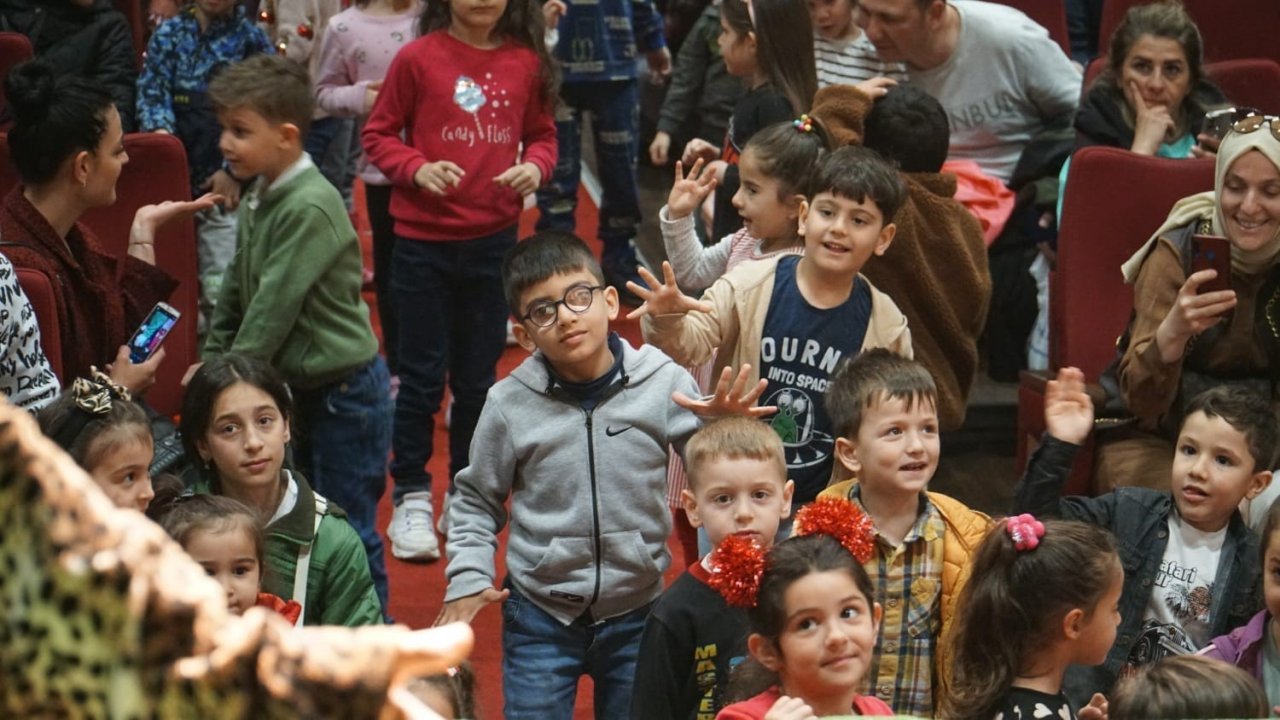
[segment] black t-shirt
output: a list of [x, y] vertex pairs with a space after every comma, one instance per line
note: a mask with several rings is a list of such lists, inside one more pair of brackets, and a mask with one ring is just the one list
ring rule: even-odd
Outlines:
[[656, 603], [646, 623], [641, 640], [632, 697], [631, 716], [632, 720], [712, 720], [721, 708], [731, 669], [747, 658], [746, 641], [749, 631], [745, 610], [728, 605], [719, 593], [706, 584], [707, 572], [700, 562], [676, 579]]
[[870, 319], [872, 299], [868, 284], [859, 277], [850, 296], [842, 305], [828, 309], [814, 308], [801, 294], [794, 274], [800, 257], [792, 255], [778, 260], [773, 292], [763, 328], [759, 361], [760, 375], [770, 383], [760, 405], [779, 407], [777, 414], [765, 419], [782, 438], [788, 466], [788, 475], [795, 483], [794, 503], [798, 506], [811, 501], [826, 487], [831, 475], [834, 441], [824, 401], [829, 378], [842, 359], [856, 355], [861, 349]]
[[1029, 689], [1014, 686], [1007, 693], [993, 716], [993, 720], [1075, 720], [1076, 716], [1064, 694], [1060, 692], [1052, 695]]

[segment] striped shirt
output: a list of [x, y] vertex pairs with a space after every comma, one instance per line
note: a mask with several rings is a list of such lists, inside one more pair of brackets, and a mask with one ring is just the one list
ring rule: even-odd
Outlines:
[[875, 77], [888, 77], [901, 82], [907, 82], [906, 65], [882, 61], [877, 54], [875, 47], [863, 32], [859, 32], [858, 37], [851, 40], [831, 41], [818, 36], [814, 37], [814, 49], [818, 84], [819, 88], [837, 84], [856, 84]]
[[[934, 654], [941, 625], [940, 604], [943, 561], [943, 543], [946, 527], [938, 510], [922, 492], [918, 517], [901, 544], [897, 545], [877, 532], [875, 556], [864, 565], [874, 584], [883, 609], [882, 620], [872, 663], [863, 688], [888, 704], [900, 715], [934, 717]], [[849, 496], [861, 506], [859, 485], [855, 484]]]

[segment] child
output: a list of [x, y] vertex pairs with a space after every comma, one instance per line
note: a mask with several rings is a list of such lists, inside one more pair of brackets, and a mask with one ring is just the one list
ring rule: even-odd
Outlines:
[[275, 595], [261, 591], [262, 578], [268, 574], [264, 561], [265, 540], [260, 515], [244, 504], [228, 497], [205, 495], [186, 495], [178, 498], [159, 522], [173, 539], [226, 590], [229, 611], [234, 615], [242, 615], [249, 607], [262, 606], [274, 610], [296, 625], [303, 608], [296, 600], [286, 601]]
[[859, 504], [873, 522], [875, 533], [874, 553], [865, 566], [886, 609], [869, 675], [874, 694], [901, 714], [932, 717], [950, 674], [950, 649], [940, 642], [955, 626], [957, 600], [969, 576], [968, 566], [990, 526], [989, 518], [944, 495], [926, 491], [940, 458], [936, 385], [924, 366], [881, 349], [863, 353], [839, 368], [826, 389], [825, 404], [831, 419], [839, 477], [856, 476], [856, 480], [835, 483], [822, 496], [847, 498]]
[[[414, 25], [423, 8], [418, 0], [362, 0], [332, 18], [321, 42], [319, 66], [315, 79], [318, 107], [335, 117], [366, 117], [372, 108], [392, 60], [401, 48], [414, 37]], [[377, 168], [362, 157], [359, 163], [359, 174], [365, 185], [366, 210], [372, 233], [372, 250], [378, 312], [389, 371], [394, 378], [398, 373], [398, 323], [391, 285], [391, 259], [395, 238], [390, 208], [392, 184]]]
[[[713, 567], [709, 554], [676, 579], [653, 607], [641, 639], [631, 710], [632, 719], [712, 717], [722, 706], [730, 669], [743, 659], [747, 634], [746, 613], [731, 605], [708, 584]], [[682, 491], [686, 513], [693, 526], [705, 528], [714, 549], [729, 536], [748, 535], [765, 548], [771, 547], [781, 521], [790, 516], [790, 500], [795, 487], [786, 477], [785, 459], [780, 439], [766, 424], [746, 418], [730, 417], [708, 424], [691, 437], [685, 451], [690, 473], [689, 488]]]
[[872, 584], [861, 564], [839, 541], [829, 535], [817, 534], [788, 539], [769, 551], [755, 606], [749, 612], [752, 633], [747, 640], [753, 659], [769, 672], [768, 688], [748, 700], [730, 705], [717, 714], [717, 720], [760, 720], [764, 718], [865, 715], [892, 716], [894, 710], [875, 697], [858, 695], [857, 689], [866, 678], [872, 659], [872, 650], [883, 611]]
[[299, 437], [294, 459], [320, 492], [343, 508], [363, 540], [372, 577], [385, 607], [387, 588], [382, 543], [376, 528], [376, 507], [384, 491], [392, 409], [388, 372], [370, 323], [369, 311], [361, 297], [362, 259], [358, 239], [337, 191], [324, 179], [301, 147], [315, 100], [304, 68], [277, 56], [259, 55], [223, 71], [210, 86], [210, 95], [224, 129], [222, 146], [233, 171], [245, 177], [259, 176], [246, 195], [239, 226], [239, 248], [228, 271], [204, 349], [206, 355], [235, 351], [266, 360], [283, 375], [295, 394]]
[[[973, 558], [971, 579], [961, 595], [952, 643], [954, 656], [953, 675], [943, 715], [960, 718], [1023, 718], [1054, 717], [1074, 720], [1075, 714], [1061, 689], [1063, 676], [1069, 664], [1096, 665], [1103, 661], [1113, 641], [1120, 621], [1118, 602], [1125, 577], [1112, 538], [1103, 530], [1080, 522], [1054, 521], [1041, 523], [1028, 514], [1010, 518], [990, 531]], [[1098, 712], [1105, 708], [1105, 698], [1098, 694], [1091, 703]]]
[[686, 145], [682, 157], [684, 165], [690, 166], [702, 158], [721, 185], [716, 193], [712, 238], [720, 238], [731, 234], [741, 227], [741, 220], [731, 204], [739, 185], [737, 163], [746, 144], [757, 131], [779, 122], [788, 121], [808, 111], [817, 88], [813, 57], [812, 31], [801, 0], [753, 0], [750, 6], [743, 0], [722, 0], [719, 47], [729, 73], [743, 79], [748, 89], [735, 105], [723, 147], [718, 147], [705, 140], [695, 139]]
[[221, 282], [236, 250], [236, 214], [241, 192], [241, 181], [250, 180], [251, 175], [234, 176], [219, 151], [219, 125], [208, 95], [208, 84], [220, 70], [256, 54], [274, 52], [267, 38], [246, 15], [244, 8], [234, 0], [195, 0], [176, 17], [160, 25], [150, 39], [137, 85], [137, 124], [140, 131], [176, 134], [185, 147], [189, 166], [192, 197], [198, 197], [207, 190], [223, 196], [224, 204], [201, 213], [197, 222], [197, 252], [202, 330], [210, 319], [220, 291]]
[[408, 685], [409, 692], [444, 720], [462, 720], [481, 717], [476, 713], [475, 692], [475, 676], [470, 661], [464, 661], [458, 666], [449, 668], [448, 672], [416, 679]]
[[1280, 707], [1280, 685], [1266, 679], [1276, 677], [1276, 671], [1280, 666], [1280, 655], [1277, 651], [1276, 638], [1280, 638], [1280, 597], [1280, 503], [1273, 503], [1265, 516], [1260, 541], [1263, 596], [1266, 606], [1245, 625], [1236, 628], [1229, 633], [1215, 638], [1200, 654], [1235, 665], [1246, 671], [1266, 688], [1269, 707]]
[[[672, 393], [694, 394], [699, 391], [689, 374], [651, 346], [634, 349], [608, 328], [618, 311], [618, 299], [586, 245], [572, 234], [548, 230], [516, 245], [504, 260], [503, 276], [520, 346], [535, 353], [489, 391], [473, 442], [486, 452], [460, 473], [447, 512], [448, 587], [439, 623], [471, 620], [486, 604], [503, 602], [503, 685], [507, 717], [571, 717], [579, 675], [593, 675], [599, 715], [617, 718], [628, 713], [641, 632], [669, 561], [666, 542], [672, 525], [664, 503], [668, 444], [681, 448], [700, 422], [691, 411], [672, 404]], [[494, 548], [510, 517], [504, 590], [495, 589]], [[751, 407], [762, 388], [756, 388], [731, 407], [723, 390], [711, 404], [684, 403], [713, 411]], [[740, 377], [735, 397], [746, 381]]]
[[1267, 698], [1259, 684], [1244, 671], [1213, 659], [1191, 655], [1164, 658], [1130, 678], [1121, 681], [1109, 703], [1109, 719], [1114, 720], [1142, 720], [1148, 718], [1161, 718], [1167, 720], [1198, 720], [1202, 718], [1269, 718]]
[[1059, 497], [1076, 449], [1092, 429], [1092, 405], [1079, 370], [1067, 367], [1047, 386], [1045, 408], [1048, 433], [1015, 491], [1015, 511], [1077, 519], [1112, 530], [1127, 574], [1121, 600], [1122, 626], [1104, 664], [1095, 668], [1072, 668], [1067, 677], [1067, 695], [1077, 701], [1095, 692], [1106, 692], [1120, 673], [1151, 663], [1166, 655], [1195, 652], [1215, 636], [1247, 622], [1259, 607], [1258, 541], [1236, 510], [1243, 499], [1256, 497], [1270, 483], [1277, 439], [1277, 421], [1268, 401], [1239, 388], [1216, 387], [1197, 396], [1189, 403], [1177, 442], [1169, 493], [1139, 487], [1122, 487], [1098, 498]]
[[[674, 138], [689, 139], [689, 133], [713, 145], [723, 142], [732, 109], [744, 90], [740, 81], [728, 72], [718, 42], [721, 32], [719, 0], [708, 3], [692, 26], [677, 55], [670, 82], [663, 100], [657, 123], [657, 130], [649, 148], [649, 158], [656, 166], [666, 165]], [[684, 147], [682, 143], [676, 145], [677, 149]]]
[[958, 430], [964, 422], [969, 390], [978, 369], [978, 338], [986, 322], [991, 286], [987, 250], [980, 225], [965, 207], [955, 200], [956, 178], [941, 171], [949, 149], [949, 120], [940, 103], [912, 84], [889, 87], [878, 100], [861, 88], [839, 86], [821, 89], [815, 97], [811, 114], [822, 123], [838, 146], [847, 143], [863, 144], [896, 165], [906, 188], [906, 199], [894, 222], [897, 227], [892, 252], [863, 271], [874, 285], [895, 300], [913, 331], [915, 357], [929, 370], [939, 388], [938, 413], [942, 432]]
[[646, 339], [684, 365], [696, 365], [716, 357], [716, 368], [759, 363], [758, 377], [768, 378], [772, 391], [765, 404], [779, 406], [779, 413], [768, 420], [782, 439], [787, 452], [788, 475], [796, 484], [796, 505], [811, 502], [830, 480], [833, 444], [830, 421], [818, 397], [841, 358], [881, 346], [909, 356], [912, 344], [906, 322], [891, 299], [874, 289], [858, 272], [871, 256], [885, 253], [896, 231], [892, 219], [903, 199], [903, 189], [895, 171], [871, 151], [850, 146], [823, 156], [812, 176], [798, 214], [806, 253], [744, 264], [723, 276], [697, 301], [680, 293], [669, 264], [664, 265], [665, 279], [660, 283], [646, 270], [643, 274], [652, 289], [634, 288], [647, 302], [628, 317], [645, 316], [642, 326]]
[[38, 412], [36, 417], [41, 431], [70, 455], [74, 461], [90, 475], [115, 506], [145, 512], [155, 495], [149, 470], [153, 457], [153, 442], [150, 424], [144, 408], [130, 400], [130, 393], [99, 372], [92, 379], [79, 378], [50, 404]]
[[651, 76], [659, 80], [670, 73], [671, 58], [663, 32], [663, 21], [652, 0], [595, 0], [591, 2], [569, 2], [558, 23], [559, 39], [553, 51], [563, 74], [556, 128], [559, 156], [548, 184], [537, 191], [539, 214], [537, 229], [574, 230], [580, 175], [583, 113], [590, 113], [601, 191], [597, 235], [603, 245], [602, 264], [606, 282], [616, 288], [628, 304], [634, 304], [625, 289], [626, 282], [637, 279], [635, 250], [632, 244], [641, 220], [636, 172], [639, 143], [637, 58], [643, 55]]
[[836, 85], [857, 85], [873, 78], [887, 78], [894, 82], [905, 82], [907, 78], [906, 65], [882, 61], [874, 46], [863, 31], [853, 21], [854, 7], [858, 0], [808, 0], [807, 4], [814, 31], [814, 51], [818, 88]]
[[398, 338], [400, 388], [396, 399], [391, 472], [394, 483], [394, 512], [388, 531], [394, 557], [409, 560], [435, 560], [440, 552], [432, 524], [431, 477], [425, 466], [433, 454], [434, 416], [440, 405], [447, 379], [454, 402], [449, 435], [449, 481], [469, 463], [469, 447], [486, 394], [496, 379], [496, 365], [506, 346], [507, 309], [500, 274], [503, 256], [514, 245], [523, 202], [551, 173], [557, 155], [553, 105], [557, 95], [555, 70], [545, 49], [542, 12], [535, 0], [498, 0], [475, 11], [445, 0], [428, 0], [419, 25], [421, 37], [406, 45], [393, 61], [362, 135], [368, 159], [393, 182], [390, 210], [396, 222], [391, 284], [397, 306], [416, 311], [400, 318]]
[[197, 493], [213, 493], [241, 501], [266, 519], [265, 553], [271, 572], [261, 579], [264, 590], [303, 605], [303, 625], [368, 625], [382, 622], [382, 608], [369, 573], [368, 561], [360, 539], [346, 520], [343, 511], [313, 490], [302, 473], [284, 468], [293, 407], [289, 390], [269, 364], [246, 355], [228, 354], [210, 358], [193, 374], [184, 397], [180, 428], [188, 457], [199, 458], [204, 471], [192, 487]]

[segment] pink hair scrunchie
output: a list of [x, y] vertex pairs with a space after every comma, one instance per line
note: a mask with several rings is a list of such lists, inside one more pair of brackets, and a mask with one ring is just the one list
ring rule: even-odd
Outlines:
[[1017, 551], [1027, 551], [1034, 550], [1045, 533], [1044, 525], [1031, 514], [1024, 514], [1007, 518], [1006, 530], [1013, 541]]

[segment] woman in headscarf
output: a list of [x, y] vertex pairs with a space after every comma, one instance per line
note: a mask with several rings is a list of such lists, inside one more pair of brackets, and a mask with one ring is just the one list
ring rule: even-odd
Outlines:
[[[1168, 487], [1173, 455], [1172, 443], [1187, 402], [1201, 391], [1220, 384], [1243, 385], [1272, 398], [1273, 404], [1280, 408], [1280, 267], [1280, 119], [1253, 113], [1239, 115], [1218, 149], [1214, 190], [1185, 198], [1177, 203], [1162, 228], [1122, 267], [1127, 282], [1134, 284], [1134, 315], [1117, 369], [1121, 398], [1138, 423], [1130, 438], [1100, 447], [1098, 488], [1103, 491], [1115, 484]], [[1230, 289], [1209, 291], [1202, 287], [1216, 276], [1215, 270], [1191, 271], [1194, 234], [1227, 237], [1231, 250]]]

